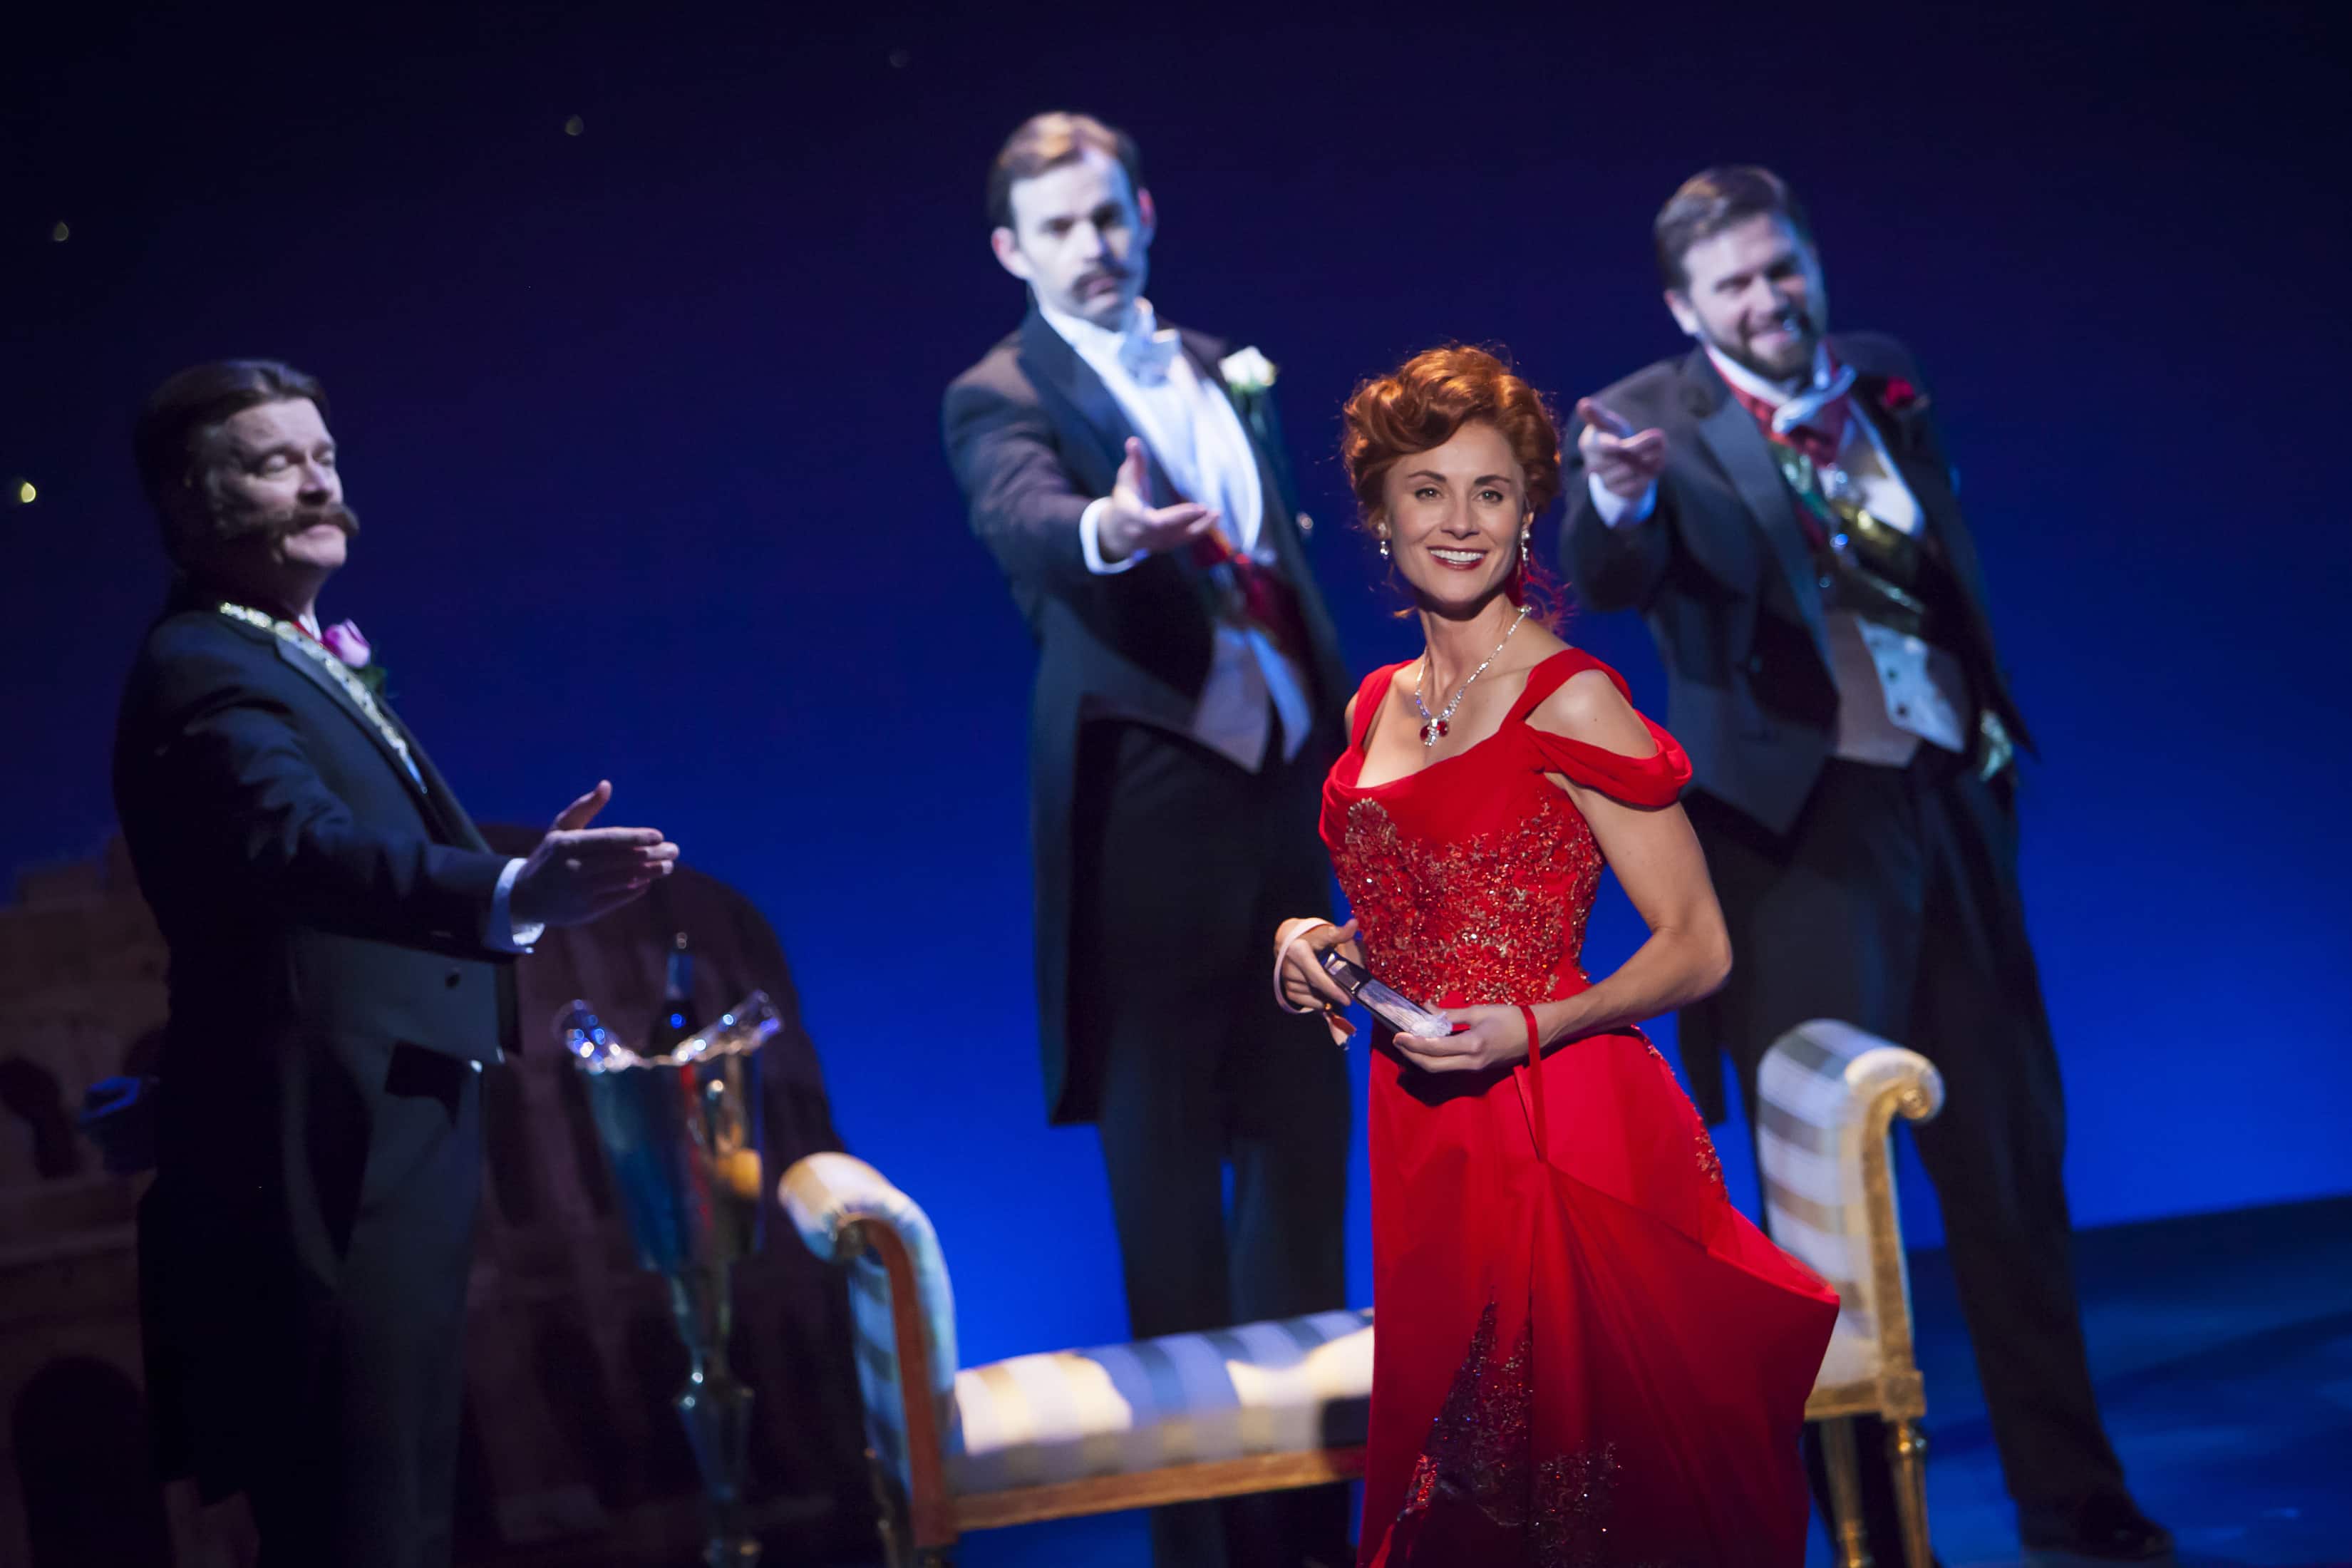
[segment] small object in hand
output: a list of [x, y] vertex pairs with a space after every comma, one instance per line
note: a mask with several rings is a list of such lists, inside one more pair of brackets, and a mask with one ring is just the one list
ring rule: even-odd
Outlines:
[[1323, 969], [1347, 994], [1401, 1035], [1442, 1038], [1454, 1032], [1451, 1020], [1442, 1013], [1415, 1004], [1372, 976], [1367, 969], [1350, 961], [1334, 947], [1323, 950], [1318, 956]]

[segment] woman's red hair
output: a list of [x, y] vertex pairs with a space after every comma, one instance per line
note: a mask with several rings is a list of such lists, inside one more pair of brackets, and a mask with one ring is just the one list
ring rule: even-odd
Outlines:
[[[1558, 423], [1540, 395], [1492, 352], [1457, 343], [1424, 350], [1392, 373], [1360, 383], [1344, 407], [1341, 456], [1365, 525], [1373, 527], [1385, 508], [1384, 479], [1400, 459], [1444, 445], [1466, 425], [1484, 423], [1502, 434], [1520, 468], [1530, 516], [1542, 512], [1560, 493], [1560, 456]], [[1516, 574], [1506, 590], [1514, 603], [1524, 603], [1527, 577], [1538, 576], [1530, 562], [1528, 572]]]

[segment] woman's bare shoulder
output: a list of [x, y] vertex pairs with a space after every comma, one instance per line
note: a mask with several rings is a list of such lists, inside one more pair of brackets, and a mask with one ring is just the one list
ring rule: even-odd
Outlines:
[[1533, 727], [1583, 743], [1636, 759], [1652, 757], [1659, 749], [1646, 724], [1604, 668], [1589, 668], [1573, 674], [1533, 709], [1528, 719]]

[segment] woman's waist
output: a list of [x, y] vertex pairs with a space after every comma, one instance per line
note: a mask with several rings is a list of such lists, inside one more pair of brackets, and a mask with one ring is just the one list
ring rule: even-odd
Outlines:
[[1464, 945], [1437, 954], [1406, 948], [1386, 950], [1369, 935], [1362, 943], [1370, 972], [1380, 981], [1421, 1005], [1443, 1008], [1461, 1008], [1486, 1005], [1531, 1005], [1571, 997], [1590, 989], [1592, 983], [1572, 951], [1549, 960], [1515, 953], [1507, 948]]
[[[1417, 1064], [1398, 1047], [1396, 1033], [1376, 1020], [1372, 1034], [1371, 1124], [1377, 1163], [1408, 1156], [1414, 1150], [1439, 1154], [1475, 1127], [1508, 1133], [1527, 1126], [1526, 1058], [1479, 1069], [1433, 1070]], [[1654, 1042], [1636, 1026], [1622, 1024], [1547, 1044], [1538, 1066], [1556, 1120], [1563, 1129], [1594, 1116], [1605, 1122], [1661, 1110], [1685, 1116], [1689, 1106]], [[1499, 1155], [1513, 1139], [1507, 1135], [1492, 1151]]]

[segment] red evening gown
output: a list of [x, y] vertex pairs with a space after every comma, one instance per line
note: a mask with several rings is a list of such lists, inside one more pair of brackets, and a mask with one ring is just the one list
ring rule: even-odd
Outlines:
[[[1832, 1332], [1836, 1295], [1770, 1243], [1728, 1203], [1710, 1137], [1659, 1052], [1633, 1028], [1557, 1044], [1540, 1061], [1478, 1074], [1426, 1074], [1396, 1056], [1383, 1027], [1374, 1042], [1369, 1113], [1377, 1331], [1360, 1563], [1391, 1568], [1503, 1564], [1772, 1568], [1802, 1563], [1808, 1503], [1798, 1444], [1804, 1404]], [[1360, 785], [1363, 742], [1397, 666], [1375, 671], [1360, 687], [1350, 746], [1327, 781], [1321, 826], [1375, 974], [1418, 1001], [1449, 1006], [1539, 1003], [1588, 988], [1579, 953], [1604, 860], [1586, 821], [1549, 773], [1642, 806], [1671, 803], [1690, 773], [1681, 748], [1654, 724], [1655, 755], [1635, 760], [1535, 729], [1526, 716], [1575, 672], [1608, 666], [1567, 649], [1538, 665], [1495, 736], [1385, 785]]]

